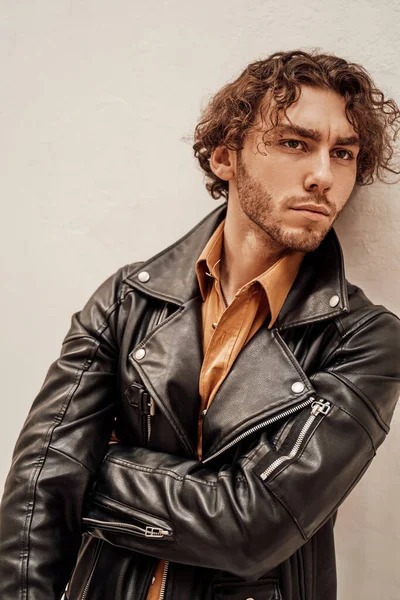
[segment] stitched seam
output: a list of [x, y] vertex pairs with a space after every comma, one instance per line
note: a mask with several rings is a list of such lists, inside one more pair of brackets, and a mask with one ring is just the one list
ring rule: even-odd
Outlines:
[[336, 311], [328, 313], [321, 314], [317, 319], [314, 317], [310, 317], [306, 319], [302, 319], [297, 321], [292, 321], [288, 325], [279, 327], [279, 330], [282, 331], [286, 330], [295, 326], [301, 325], [305, 325], [311, 323], [316, 323], [328, 319], [332, 319], [343, 314], [343, 309], [341, 309]]
[[[183, 312], [184, 311], [184, 307], [178, 307], [177, 310], [172, 313], [169, 317], [162, 321], [145, 336], [137, 345], [143, 346], [157, 333], [159, 329], [165, 325], [179, 314]], [[164, 307], [162, 307], [160, 313], [161, 314], [164, 309]], [[132, 350], [131, 354], [135, 350]]]
[[[98, 327], [95, 331], [95, 334], [101, 337], [106, 329], [109, 327], [109, 321], [112, 315], [121, 303], [121, 290], [118, 297], [118, 298], [115, 302], [106, 309], [105, 313], [105, 317], [102, 323]], [[79, 339], [80, 336], [72, 335], [70, 339], [68, 335], [63, 339], [63, 344], [73, 338]], [[84, 334], [80, 337], [85, 338], [93, 339], [94, 336]], [[95, 342], [99, 344], [99, 340], [94, 340]]]
[[136, 272], [140, 270], [143, 264], [145, 264], [145, 261], [136, 261], [133, 263], [131, 263], [127, 265], [127, 271], [126, 275], [123, 276], [123, 283], [126, 283], [126, 280], [136, 273]]
[[364, 430], [368, 437], [370, 441], [373, 452], [376, 454], [376, 449], [374, 443], [374, 442], [370, 433], [366, 427], [361, 421], [345, 408], [341, 406], [337, 405], [336, 406], [336, 407], [344, 412], [351, 418], [358, 423], [359, 426]]
[[[59, 414], [54, 415], [53, 422], [50, 423], [43, 438], [43, 442], [37, 459], [35, 462], [36, 467], [32, 472], [29, 482], [26, 509], [26, 517], [25, 517], [22, 537], [21, 560], [21, 571], [20, 576], [21, 588], [24, 597], [28, 590], [28, 564], [29, 542], [29, 533], [33, 516], [35, 502], [36, 488], [39, 477], [47, 456], [47, 451], [52, 434], [55, 428], [61, 421], [61, 413], [66, 403], [60, 409]], [[83, 372], [82, 368], [86, 361], [78, 369], [75, 375], [75, 380], [71, 387], [67, 390], [67, 401], [69, 395], [75, 386], [76, 390], [79, 386], [79, 382]]]
[[[137, 285], [137, 289], [132, 290], [132, 291], [137, 293], [138, 291], [144, 295], [149, 296], [166, 301], [175, 305], [182, 305], [182, 300], [162, 293], [158, 291], [153, 290], [149, 288], [143, 289]], [[190, 300], [191, 298], [187, 299]]]
[[[20, 580], [21, 586], [21, 600], [26, 599], [28, 591], [28, 556], [30, 543], [29, 536], [34, 511], [36, 491], [39, 477], [47, 456], [47, 452], [54, 429], [62, 422], [62, 418], [79, 386], [83, 374], [90, 364], [100, 347], [100, 341], [94, 339], [90, 336], [81, 336], [93, 340], [95, 345], [89, 352], [89, 359], [85, 359], [77, 370], [74, 383], [66, 392], [66, 399], [60, 408], [59, 412], [54, 416], [53, 421], [49, 426], [43, 439], [43, 443], [37, 461], [37, 468], [33, 470], [29, 483], [26, 508], [26, 514], [22, 536]], [[120, 294], [118, 300], [109, 307], [106, 312], [106, 318], [96, 331], [96, 334], [102, 337], [105, 330], [109, 325], [109, 319], [119, 304]], [[63, 346], [68, 340], [68, 336], [63, 340]]]
[[228, 479], [232, 480], [233, 478], [233, 482], [238, 482], [236, 481], [245, 482], [247, 481], [247, 478], [245, 476], [241, 475], [237, 475], [232, 478], [232, 474], [226, 471], [219, 473], [217, 477], [218, 480], [223, 479]]
[[[380, 310], [379, 312], [374, 311], [373, 315], [371, 313], [362, 317], [347, 330], [342, 333], [340, 341], [330, 352], [319, 368], [322, 369], [327, 363], [334, 353], [338, 352], [347, 348], [350, 341], [349, 336], [360, 331], [365, 325], [374, 320], [382, 314], [393, 314], [389, 311], [384, 311]], [[335, 362], [331, 369], [333, 369], [335, 365], [339, 364], [343, 364], [348, 359], [344, 358]], [[329, 372], [333, 372], [330, 369]]]
[[64, 456], [75, 463], [85, 468], [88, 472], [93, 473], [96, 471], [92, 470], [86, 465], [68, 453], [58, 449], [49, 444], [48, 449], [53, 451]]
[[343, 341], [348, 342], [347, 338], [354, 333], [359, 331], [363, 326], [368, 324], [369, 322], [374, 320], [378, 317], [383, 314], [391, 314], [390, 312], [385, 310], [379, 309], [380, 310], [375, 310], [367, 315], [365, 315], [359, 319], [359, 320], [352, 324], [350, 328], [346, 330], [342, 337], [343, 337]]
[[[385, 429], [382, 425], [381, 420], [374, 410], [370, 408], [370, 404], [369, 400], [361, 390], [354, 384], [345, 377], [334, 372], [330, 372], [333, 376], [340, 380], [344, 384], [349, 386], [360, 398], [363, 403], [367, 403], [367, 406], [376, 420], [378, 424], [381, 428], [387, 435], [389, 428]], [[371, 435], [365, 425], [361, 422], [352, 414], [346, 409], [340, 406], [343, 411], [346, 412], [364, 428], [371, 440], [372, 446], [375, 448]]]
[[263, 450], [265, 450], [266, 446], [264, 442], [258, 442], [257, 446], [246, 456], [242, 459], [242, 465], [243, 469], [245, 467], [256, 460], [257, 454]]
[[[170, 523], [165, 516], [160, 516], [153, 513], [149, 513], [145, 511], [132, 506], [120, 501], [116, 500], [101, 493], [96, 492], [94, 498], [94, 503], [96, 500], [96, 498], [102, 498], [107, 502], [111, 499], [113, 503], [117, 504], [117, 505], [127, 509], [131, 511], [152, 519], [156, 518], [157, 519]], [[102, 506], [104, 505], [101, 502], [97, 503]], [[110, 506], [111, 510], [114, 507]], [[138, 518], [140, 521], [139, 517]]]
[[43, 439], [43, 443], [37, 461], [37, 468], [33, 471], [30, 479], [28, 493], [26, 509], [26, 516], [22, 539], [21, 555], [22, 559], [21, 566], [21, 586], [27, 594], [28, 590], [28, 564], [29, 542], [29, 534], [34, 511], [36, 491], [36, 487], [47, 456], [47, 449], [50, 444], [52, 434], [57, 425], [62, 421], [62, 415], [66, 410], [76, 391], [79, 387], [79, 383], [84, 372], [83, 367], [86, 361], [77, 369], [74, 382], [66, 393], [66, 400], [61, 407], [59, 413], [54, 416], [53, 421], [49, 426]]
[[204, 481], [189, 475], [182, 476], [178, 475], [174, 472], [164, 468], [157, 468], [157, 469], [135, 464], [127, 461], [123, 459], [112, 457], [107, 457], [107, 461], [135, 470], [155, 474], [166, 475], [180, 482], [189, 481], [210, 487], [216, 488], [217, 482], [206, 482]]
[[339, 336], [342, 337], [345, 330], [345, 329], [341, 320], [340, 317], [333, 319], [333, 324], [334, 324], [337, 330]]
[[[311, 385], [311, 391], [313, 391], [313, 387], [310, 380], [297, 362], [294, 358], [293, 354], [289, 350], [287, 346], [282, 338], [278, 332], [276, 332], [275, 336], [286, 357], [287, 357], [294, 368], [295, 368], [302, 380], [304, 382], [308, 385]], [[302, 394], [305, 396], [310, 392], [307, 390], [306, 394]], [[297, 397], [301, 398], [304, 396], [300, 395]]]

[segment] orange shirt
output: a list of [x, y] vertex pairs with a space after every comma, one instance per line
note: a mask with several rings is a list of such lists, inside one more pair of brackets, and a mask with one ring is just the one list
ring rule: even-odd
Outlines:
[[[198, 426], [198, 459], [202, 459], [202, 425], [204, 413], [207, 410], [241, 350], [245, 345], [266, 321], [270, 329], [275, 322], [297, 275], [305, 253], [299, 252], [287, 254], [266, 271], [243, 286], [236, 294], [230, 305], [226, 307], [222, 293], [219, 278], [219, 267], [223, 242], [224, 220], [217, 228], [205, 247], [196, 264], [196, 272], [202, 297], [203, 352], [204, 356], [200, 375], [199, 388], [201, 402]], [[160, 561], [154, 574], [153, 581], [146, 600], [159, 600], [161, 584], [166, 561]]]

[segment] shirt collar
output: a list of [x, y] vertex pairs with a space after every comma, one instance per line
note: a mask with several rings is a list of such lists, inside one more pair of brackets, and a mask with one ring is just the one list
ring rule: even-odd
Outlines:
[[[268, 269], [242, 287], [240, 292], [243, 292], [256, 282], [260, 284], [265, 293], [269, 305], [270, 313], [270, 318], [269, 329], [273, 326], [288, 294], [296, 278], [305, 254], [304, 252], [294, 252], [286, 254], [277, 261]], [[209, 277], [219, 279], [219, 264], [221, 256], [225, 220], [223, 220], [208, 241], [196, 263], [196, 273], [203, 301], [206, 300], [209, 287]]]
[[218, 226], [208, 241], [196, 263], [196, 273], [203, 301], [206, 300], [209, 282], [209, 276], [218, 279], [219, 275], [219, 263], [221, 255], [223, 238], [223, 234], [225, 218]]

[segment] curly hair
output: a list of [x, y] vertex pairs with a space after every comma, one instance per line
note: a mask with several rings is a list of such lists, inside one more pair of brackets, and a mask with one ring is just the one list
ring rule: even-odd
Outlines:
[[[238, 78], [224, 86], [209, 102], [203, 111], [195, 129], [193, 151], [205, 175], [206, 188], [213, 198], [228, 197], [228, 182], [217, 177], [210, 168], [210, 160], [213, 149], [222, 145], [239, 152], [243, 147], [244, 142], [259, 114], [261, 122], [265, 121], [264, 110], [268, 109], [272, 127], [266, 133], [278, 125], [280, 110], [285, 114], [290, 105], [298, 100], [302, 85], [332, 90], [344, 98], [346, 115], [360, 139], [360, 149], [357, 159], [356, 183], [361, 186], [373, 183], [375, 174], [380, 181], [385, 181], [383, 174], [387, 171], [400, 174], [391, 164], [396, 147], [395, 143], [399, 129], [400, 114], [399, 107], [393, 99], [385, 99], [383, 92], [376, 87], [367, 71], [358, 64], [349, 62], [342, 58], [313, 49], [309, 52], [298, 50], [275, 53], [263, 60], [256, 61], [248, 65]], [[265, 107], [266, 92], [275, 102], [269, 107]]]

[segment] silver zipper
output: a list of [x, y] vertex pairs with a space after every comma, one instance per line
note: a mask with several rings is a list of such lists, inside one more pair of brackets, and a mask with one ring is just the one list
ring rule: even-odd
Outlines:
[[319, 414], [323, 414], [324, 416], [328, 414], [331, 408], [331, 403], [323, 400], [319, 400], [312, 403], [311, 410], [311, 414], [302, 428], [289, 454], [282, 456], [277, 459], [264, 471], [263, 471], [260, 476], [263, 481], [269, 476], [282, 464], [294, 458], [298, 452], [303, 441], [308, 431]]
[[[151, 418], [155, 415], [155, 404], [154, 400], [150, 396], [149, 404], [150, 410], [150, 414], [146, 415], [147, 427], [147, 443], [150, 441], [152, 426]], [[168, 303], [165, 303], [156, 320], [153, 329], [155, 329], [164, 319], [168, 309]]]
[[146, 414], [147, 422], [147, 442], [149, 442], [151, 436], [152, 426], [151, 418], [155, 415], [155, 404], [154, 400], [150, 397], [149, 404], [150, 412], [147, 416]]
[[85, 600], [93, 575], [98, 562], [101, 550], [103, 544], [103, 540], [99, 540], [99, 544], [96, 548], [96, 556], [90, 572], [90, 574], [84, 588], [81, 598], [81, 600]]
[[149, 442], [151, 435], [151, 415], [147, 415], [147, 442]]
[[103, 521], [95, 519], [87, 518], [83, 518], [83, 522], [93, 525], [98, 525], [106, 529], [108, 527], [116, 528], [120, 528], [124, 530], [129, 530], [133, 533], [140, 534], [147, 538], [157, 539], [172, 535], [171, 531], [157, 527], [151, 526], [147, 526], [144, 528], [135, 525], [124, 523], [119, 522]]
[[204, 464], [218, 456], [246, 437], [259, 430], [264, 428], [269, 425], [281, 419], [291, 415], [305, 407], [309, 406], [311, 404], [315, 401], [315, 397], [312, 396], [303, 402], [292, 407], [258, 424], [241, 434], [236, 438], [217, 452], [212, 455], [203, 461], [203, 465]]
[[169, 566], [169, 561], [166, 561], [164, 567], [163, 575], [160, 589], [160, 593], [159, 600], [164, 600], [164, 599], [166, 588], [167, 575]]

